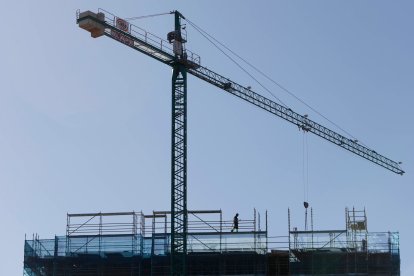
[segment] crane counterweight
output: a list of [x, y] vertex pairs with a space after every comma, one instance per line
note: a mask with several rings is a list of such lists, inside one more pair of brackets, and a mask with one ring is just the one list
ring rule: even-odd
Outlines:
[[91, 33], [91, 37], [96, 38], [104, 35], [105, 27], [98, 21], [104, 21], [105, 16], [104, 13], [100, 12], [96, 13], [89, 11], [84, 11], [86, 12], [79, 13], [78, 16], [78, 21], [79, 27], [88, 31]]

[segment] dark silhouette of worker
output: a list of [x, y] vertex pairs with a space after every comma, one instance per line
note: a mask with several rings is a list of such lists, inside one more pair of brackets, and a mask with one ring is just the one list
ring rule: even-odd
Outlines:
[[367, 249], [367, 241], [364, 239], [362, 239], [362, 251], [364, 251], [364, 253]]
[[239, 221], [238, 217], [239, 215], [237, 212], [233, 219], [233, 230], [232, 228], [231, 232], [235, 231], [238, 232], [238, 225]]

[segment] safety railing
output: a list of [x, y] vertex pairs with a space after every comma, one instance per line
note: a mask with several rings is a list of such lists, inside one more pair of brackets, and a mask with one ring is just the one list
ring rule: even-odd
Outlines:
[[375, 253], [388, 253], [399, 254], [399, 236], [398, 232], [368, 232], [361, 234], [355, 234], [344, 231], [324, 231], [326, 232], [318, 231], [291, 231], [291, 243], [290, 248], [294, 250], [329, 250], [333, 251], [338, 250], [346, 252], [365, 251]]
[[[58, 256], [70, 256], [82, 254], [104, 255], [114, 253], [121, 253], [125, 256], [134, 256], [139, 255], [143, 256], [156, 255], [165, 255], [169, 253], [170, 247], [170, 234], [156, 234], [151, 237], [143, 237], [140, 235], [124, 235], [90, 236], [69, 236], [57, 237], [54, 239], [46, 239], [26, 240], [25, 245], [25, 256], [38, 257], [42, 258]], [[268, 243], [265, 232], [255, 232], [253, 233], [243, 232], [238, 233], [207, 233], [189, 234], [187, 240], [188, 252], [208, 252], [212, 253], [231, 252], [255, 252], [259, 254], [266, 254]]]

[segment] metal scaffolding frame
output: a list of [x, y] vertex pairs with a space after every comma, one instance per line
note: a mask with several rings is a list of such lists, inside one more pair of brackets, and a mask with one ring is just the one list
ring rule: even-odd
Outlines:
[[400, 275], [399, 232], [368, 232], [366, 210], [345, 209], [345, 229], [333, 230], [321, 230], [301, 231], [296, 228], [290, 229], [290, 211], [288, 211], [289, 231], [289, 253], [290, 257], [289, 268], [291, 275], [384, 275]]
[[[233, 222], [231, 217], [225, 219], [221, 210], [188, 210], [187, 261], [188, 275], [235, 275], [239, 274], [274, 275], [400, 275], [399, 232], [368, 232], [366, 212], [346, 209], [345, 229], [300, 231], [296, 228], [291, 229], [290, 209], [288, 213], [289, 236], [268, 236], [267, 219], [267, 211], [264, 219], [255, 209], [250, 219], [240, 219], [239, 224], [239, 232], [231, 232]], [[24, 268], [27, 275], [169, 275], [171, 267], [171, 211], [153, 211], [150, 215], [140, 212], [67, 214], [66, 236], [57, 236], [52, 239], [40, 239], [37, 235], [25, 241], [25, 255]]]
[[[119, 266], [135, 275], [144, 275], [149, 271], [163, 275], [170, 269], [171, 221], [171, 211], [153, 211], [151, 215], [139, 212], [67, 214], [66, 236], [57, 236], [53, 239], [39, 239], [37, 236], [25, 241], [25, 273], [29, 275], [44, 275], [42, 271], [47, 271], [46, 275], [66, 275], [62, 272], [91, 268], [86, 264], [95, 263], [93, 272], [107, 274], [109, 265], [122, 261]], [[267, 225], [260, 225], [260, 214], [254, 209], [252, 219], [240, 219], [239, 224], [239, 232], [231, 232], [233, 222], [232, 218], [225, 220], [221, 210], [189, 210], [188, 215], [188, 234], [187, 238], [189, 263], [187, 267], [192, 271], [202, 271], [212, 263], [216, 265], [216, 269], [226, 270], [230, 268], [236, 271], [235, 265], [248, 271], [257, 266], [260, 271], [264, 271], [267, 257], [269, 241], [267, 235]], [[205, 259], [207, 255], [212, 262], [200, 265]], [[229, 259], [228, 264], [223, 264], [225, 259]], [[246, 265], [253, 260], [255, 265], [251, 264]], [[233, 265], [229, 264], [231, 259]]]

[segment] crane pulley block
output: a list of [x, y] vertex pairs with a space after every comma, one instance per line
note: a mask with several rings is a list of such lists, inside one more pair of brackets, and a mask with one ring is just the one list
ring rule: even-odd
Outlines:
[[96, 38], [104, 35], [105, 27], [101, 24], [98, 22], [100, 21], [104, 22], [105, 14], [100, 12], [96, 13], [90, 11], [86, 11], [79, 14], [78, 21], [79, 27], [88, 31], [91, 33], [91, 37]]
[[227, 82], [223, 84], [223, 89], [227, 91], [231, 90], [232, 88], [231, 82]]

